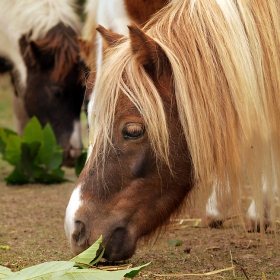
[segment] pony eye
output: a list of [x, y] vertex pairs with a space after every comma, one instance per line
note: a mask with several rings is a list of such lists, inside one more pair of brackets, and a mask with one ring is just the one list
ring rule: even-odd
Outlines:
[[145, 126], [143, 124], [135, 123], [130, 123], [125, 126], [123, 131], [123, 135], [125, 139], [137, 139], [143, 136], [145, 132]]
[[52, 86], [50, 89], [52, 93], [52, 94], [55, 98], [60, 99], [62, 96], [62, 92], [61, 88], [56, 86]]

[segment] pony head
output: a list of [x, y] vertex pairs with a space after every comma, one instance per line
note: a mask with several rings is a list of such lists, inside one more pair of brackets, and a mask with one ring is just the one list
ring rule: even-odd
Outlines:
[[[43, 126], [48, 123], [52, 126], [58, 142], [64, 150], [64, 158], [63, 165], [72, 166], [75, 159], [81, 154], [82, 146], [80, 131], [80, 124], [79, 120], [84, 93], [84, 82], [82, 77], [84, 69], [84, 65], [80, 60], [79, 55], [78, 40], [76, 32], [71, 27], [66, 27], [63, 23], [59, 23], [47, 32], [46, 36], [42, 39], [36, 41], [30, 40], [30, 34], [22, 36], [19, 42], [20, 48], [27, 70], [26, 86], [24, 91], [18, 89], [14, 102], [15, 110], [19, 120], [19, 132], [21, 132], [29, 118], [35, 115]], [[16, 82], [14, 87], [17, 89]]]
[[[65, 225], [66, 231], [71, 241], [73, 252], [77, 254], [87, 248], [102, 233], [106, 247], [105, 257], [110, 260], [120, 260], [130, 258], [135, 251], [137, 240], [141, 237], [151, 233], [158, 227], [163, 225], [172, 213], [178, 209], [191, 187], [191, 163], [186, 145], [186, 143], [178, 117], [173, 85], [170, 79], [171, 71], [168, 60], [159, 46], [136, 26], [129, 26], [130, 34], [130, 45], [126, 45], [133, 50], [135, 67], [140, 67], [147, 83], [151, 85], [154, 92], [150, 92], [151, 96], [145, 98], [144, 93], [142, 102], [147, 104], [150, 109], [151, 119], [145, 119], [138, 106], [132, 102], [131, 98], [122, 92], [121, 87], [103, 104], [99, 106], [106, 106], [104, 113], [109, 110], [115, 109], [115, 114], [106, 134], [110, 139], [111, 144], [107, 145], [100, 138], [97, 145], [103, 150], [104, 154], [94, 148], [85, 168], [79, 179], [78, 186], [73, 194], [68, 207]], [[150, 139], [152, 136], [157, 143], [168, 141], [167, 129], [170, 135], [176, 135], [176, 141], [171, 141], [167, 151], [161, 146], [162, 158], [156, 156]], [[153, 123], [162, 118], [163, 134], [153, 133]], [[113, 44], [115, 36], [106, 33], [102, 33], [108, 44]], [[167, 162], [166, 153], [176, 155], [176, 159]], [[126, 72], [123, 76], [122, 82], [126, 81], [126, 75], [133, 75], [133, 73]], [[74, 221], [71, 213], [76, 210]], [[128, 91], [130, 84], [124, 85]], [[169, 176], [172, 169], [174, 171], [173, 175]], [[105, 32], [104, 29], [99, 28], [100, 32]], [[183, 179], [178, 181], [178, 177]], [[116, 108], [107, 108], [112, 106]]]

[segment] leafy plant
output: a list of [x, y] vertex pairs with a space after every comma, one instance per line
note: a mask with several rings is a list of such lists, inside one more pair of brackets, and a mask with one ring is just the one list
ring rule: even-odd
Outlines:
[[80, 176], [79, 175], [81, 172], [85, 164], [87, 157], [87, 151], [84, 151], [77, 159], [75, 162], [74, 169], [75, 167], [75, 172], [76, 176]]
[[2, 155], [2, 159], [14, 166], [14, 170], [5, 178], [7, 184], [43, 183], [46, 184], [63, 182], [68, 180], [64, 178], [64, 172], [61, 168], [61, 165], [63, 157], [63, 153], [61, 147], [57, 145], [54, 133], [50, 125], [48, 124], [43, 128], [36, 117], [33, 117], [24, 129], [23, 136], [21, 137], [11, 130], [6, 128], [0, 128], [0, 152]]
[[92, 280], [120, 280], [124, 278], [122, 277], [132, 278], [139, 273], [142, 269], [148, 265], [148, 264], [138, 267], [120, 270], [112, 271], [108, 271], [99, 269], [95, 266], [96, 267], [92, 267], [103, 257], [104, 249], [96, 259], [97, 252], [102, 241], [102, 237], [100, 237], [92, 246], [82, 253], [69, 261], [58, 261], [48, 262], [37, 265], [27, 268], [21, 270], [17, 272], [13, 272], [9, 269], [0, 265], [0, 279], [5, 280], [31, 280], [40, 279], [45, 280], [49, 279], [68, 280], [80, 280], [78, 279], [85, 280], [89, 279]]

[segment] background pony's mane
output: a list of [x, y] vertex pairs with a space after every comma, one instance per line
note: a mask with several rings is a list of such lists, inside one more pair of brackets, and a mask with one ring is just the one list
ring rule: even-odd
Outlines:
[[54, 56], [54, 65], [52, 73], [52, 77], [54, 81], [62, 81], [69, 72], [73, 68], [74, 64], [78, 64], [79, 60], [79, 49], [77, 37], [78, 36], [73, 30], [68, 27], [65, 27], [64, 23], [60, 23], [52, 29], [47, 33], [45, 38], [39, 41], [36, 41], [36, 46], [42, 54], [50, 54]]
[[[78, 17], [74, 11], [74, 0], [65, 0], [61, 1], [53, 0], [40, 0], [42, 1], [34, 0], [12, 0], [10, 1], [6, 1], [1, 4], [2, 11], [1, 17], [6, 17], [10, 19], [14, 19], [14, 23], [8, 26], [7, 27], [10, 33], [19, 38], [24, 34], [29, 33], [32, 29], [31, 40], [39, 40], [45, 37], [47, 32], [61, 21], [64, 25], [70, 27], [77, 32], [80, 29]], [[10, 20], [5, 22], [12, 21]]]
[[[279, 145], [279, 98], [274, 94], [279, 92], [280, 85], [279, 56], [280, 21], [279, 8], [274, 0], [262, 1], [254, 0], [250, 1], [187, 0], [183, 1], [174, 1], [149, 21], [143, 30], [160, 45], [168, 58], [173, 72], [172, 81], [174, 86], [179, 116], [187, 142], [192, 161], [194, 183], [205, 185], [216, 183], [222, 186], [230, 185], [233, 198], [240, 194], [240, 187], [244, 186], [244, 169], [250, 183], [258, 192], [257, 198], [261, 199], [262, 185], [264, 177], [270, 187], [278, 179]], [[93, 111], [94, 127], [91, 127], [90, 140], [104, 158], [110, 142], [115, 111], [120, 94], [125, 94], [136, 106], [144, 119], [152, 146], [159, 159], [169, 163], [169, 137], [163, 103], [153, 83], [143, 68], [133, 59], [128, 40], [108, 52], [100, 75], [97, 79], [94, 95], [95, 99]]]

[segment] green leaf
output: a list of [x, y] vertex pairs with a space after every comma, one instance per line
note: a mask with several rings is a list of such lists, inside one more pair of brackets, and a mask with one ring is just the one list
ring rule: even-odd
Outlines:
[[43, 142], [38, 154], [38, 158], [39, 162], [45, 165], [48, 170], [52, 170], [56, 169], [61, 166], [63, 159], [63, 152], [61, 146], [56, 144], [56, 139], [53, 131], [50, 125], [48, 124], [44, 127], [43, 132]]
[[22, 140], [19, 136], [15, 135], [9, 135], [7, 139], [7, 144], [5, 150], [5, 156], [4, 160], [8, 161], [10, 164], [15, 165], [20, 161], [21, 157], [21, 146]]
[[9, 129], [5, 128], [0, 128], [0, 154], [1, 152], [4, 157], [5, 155], [5, 149], [7, 144], [7, 140], [9, 135], [16, 135], [16, 133]]
[[13, 272], [8, 268], [0, 265], [0, 279], [6, 278], [8, 276], [13, 274]]
[[48, 162], [46, 162], [47, 169], [52, 170], [54, 170], [60, 167], [62, 163], [63, 159], [63, 154], [60, 146], [57, 146], [57, 147], [53, 152], [50, 157]]
[[75, 268], [75, 267], [70, 270], [64, 275], [59, 277], [58, 279], [61, 280], [123, 280], [123, 277], [127, 277], [129, 274], [128, 278], [131, 278], [138, 274], [145, 267], [151, 263], [149, 263], [142, 266], [137, 267], [128, 269], [113, 271], [106, 271], [98, 269], [79, 269]]
[[48, 124], [44, 127], [43, 132], [43, 139], [45, 143], [48, 143], [48, 145], [51, 149], [55, 148], [57, 144], [55, 135], [52, 128], [51, 128], [50, 124]]
[[86, 250], [70, 260], [71, 261], [75, 261], [73, 262], [80, 263], [89, 264], [95, 259], [97, 251], [98, 251], [99, 247], [102, 242], [102, 236], [100, 236], [98, 240], [90, 247]]
[[62, 169], [58, 168], [54, 170], [52, 170], [51, 174], [56, 176], [59, 177], [63, 177], [65, 173]]
[[75, 162], [75, 171], [76, 177], [77, 175], [78, 177], [81, 172], [84, 166], [87, 159], [87, 152], [83, 152], [77, 159]]
[[172, 246], [180, 246], [184, 243], [182, 241], [176, 240], [168, 240], [168, 244]]
[[33, 142], [37, 142], [41, 143], [43, 139], [43, 134], [42, 127], [40, 123], [36, 117], [34, 115], [24, 128], [23, 137], [22, 137], [24, 141], [29, 143]]
[[51, 262], [48, 262], [37, 265], [24, 269], [9, 276], [3, 279], [8, 280], [23, 280], [42, 279], [59, 279], [59, 277], [63, 275], [72, 268], [74, 264], [73, 262], [61, 261], [55, 261]]
[[21, 160], [19, 163], [19, 165], [22, 171], [29, 177], [31, 182], [35, 181], [34, 180], [34, 165], [33, 163], [36, 156], [41, 145], [41, 143], [39, 142], [33, 142], [31, 143], [22, 143], [21, 146]]
[[22, 184], [26, 184], [29, 183], [29, 179], [22, 171], [19, 167], [18, 165], [17, 165], [12, 172], [8, 176], [4, 178], [8, 185]]
[[104, 254], [106, 248], [104, 247], [98, 257], [94, 259], [94, 260], [90, 262], [90, 266], [91, 264], [92, 266], [96, 264], [100, 261]]
[[57, 145], [54, 133], [50, 125], [48, 124], [42, 129], [41, 125], [36, 117], [33, 117], [25, 128], [23, 137], [19, 137], [16, 133], [8, 129], [0, 128], [0, 152], [3, 156], [3, 160], [5, 160], [16, 167], [15, 168], [12, 173], [8, 175], [5, 179], [8, 184], [43, 183], [46, 184], [66, 182], [70, 180], [64, 178], [64, 171], [60, 169], [63, 159], [63, 151], [61, 146]]
[[131, 270], [125, 274], [124, 277], [128, 278], [132, 278], [136, 276], [140, 271], [150, 264], [151, 263], [147, 263], [147, 264], [137, 267], [129, 269]]
[[0, 249], [3, 250], [10, 250], [10, 246], [8, 245], [0, 245]]
[[42, 173], [44, 174], [41, 174], [39, 178], [36, 178], [36, 182], [45, 184], [49, 184], [58, 183], [66, 182], [69, 180], [63, 177], [52, 174], [46, 173]]

